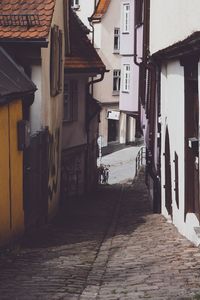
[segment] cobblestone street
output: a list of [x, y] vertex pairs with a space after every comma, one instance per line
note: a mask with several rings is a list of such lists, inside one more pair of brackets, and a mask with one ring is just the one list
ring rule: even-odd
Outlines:
[[152, 299], [156, 300], [161, 299], [200, 299], [200, 249], [195, 247], [178, 233], [173, 225], [169, 224], [162, 216], [151, 213], [149, 205], [147, 190], [144, 184], [142, 175], [134, 181], [133, 185], [100, 186], [98, 193], [85, 200], [74, 201], [73, 204], [68, 204], [56, 220], [50, 225], [42, 229], [39, 233], [35, 233], [23, 240], [22, 245], [9, 252], [0, 255], [0, 299], [18, 300], [27, 299], [60, 299], [69, 300], [78, 299], [82, 300], [103, 299], [111, 300], [124, 299]]

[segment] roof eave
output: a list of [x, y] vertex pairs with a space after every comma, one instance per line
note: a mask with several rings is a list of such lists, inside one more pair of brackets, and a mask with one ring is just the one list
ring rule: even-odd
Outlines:
[[72, 74], [73, 73], [89, 74], [94, 75], [103, 74], [107, 71], [106, 70], [105, 68], [97, 67], [92, 67], [78, 68], [66, 67], [64, 68], [65, 72]]
[[49, 43], [47, 39], [46, 38], [34, 39], [25, 39], [9, 38], [0, 38], [0, 45], [2, 45], [2, 46], [6, 44], [7, 45], [16, 45], [16, 44], [25, 46], [26, 45], [34, 45], [43, 48], [47, 48]]
[[200, 50], [200, 32], [196, 32], [189, 36], [185, 39], [167, 47], [154, 53], [151, 57], [156, 60], [167, 60], [171, 59], [180, 58], [184, 56], [190, 55], [195, 53], [200, 56], [199, 52]]

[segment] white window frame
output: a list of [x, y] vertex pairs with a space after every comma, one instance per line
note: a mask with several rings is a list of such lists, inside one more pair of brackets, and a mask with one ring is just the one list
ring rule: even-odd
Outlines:
[[119, 69], [114, 69], [113, 72], [113, 95], [119, 95], [120, 90], [121, 78], [121, 70]]
[[80, 6], [79, 0], [71, 0], [71, 7], [76, 10], [77, 10], [81, 7]]
[[129, 93], [130, 91], [130, 64], [124, 64], [123, 67], [123, 84], [122, 91], [125, 92]]
[[124, 3], [123, 6], [123, 33], [129, 33], [130, 29], [130, 3]]
[[115, 27], [114, 30], [114, 53], [119, 53], [120, 49], [120, 28]]

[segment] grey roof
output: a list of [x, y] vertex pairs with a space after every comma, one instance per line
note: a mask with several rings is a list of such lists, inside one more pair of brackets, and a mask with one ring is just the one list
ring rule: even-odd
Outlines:
[[18, 66], [14, 61], [5, 51], [1, 46], [0, 48], [0, 105], [11, 101], [17, 98], [18, 97], [24, 97], [22, 96], [33, 94], [36, 90], [37, 89], [35, 85], [28, 77], [25, 73], [22, 67]]

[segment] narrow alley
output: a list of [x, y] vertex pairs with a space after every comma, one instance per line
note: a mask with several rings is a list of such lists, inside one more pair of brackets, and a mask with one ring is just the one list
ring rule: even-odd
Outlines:
[[61, 299], [69, 300], [74, 299], [86, 300], [97, 299], [115, 300], [120, 299], [171, 299], [200, 299], [200, 250], [180, 235], [172, 224], [168, 223], [161, 215], [153, 214], [149, 206], [148, 193], [144, 181], [144, 171], [136, 178], [132, 184], [114, 185], [101, 185], [97, 193], [85, 199], [80, 199], [68, 204], [53, 223], [34, 233], [22, 241], [22, 245], [2, 254], [0, 258], [0, 299], [4, 300]]

